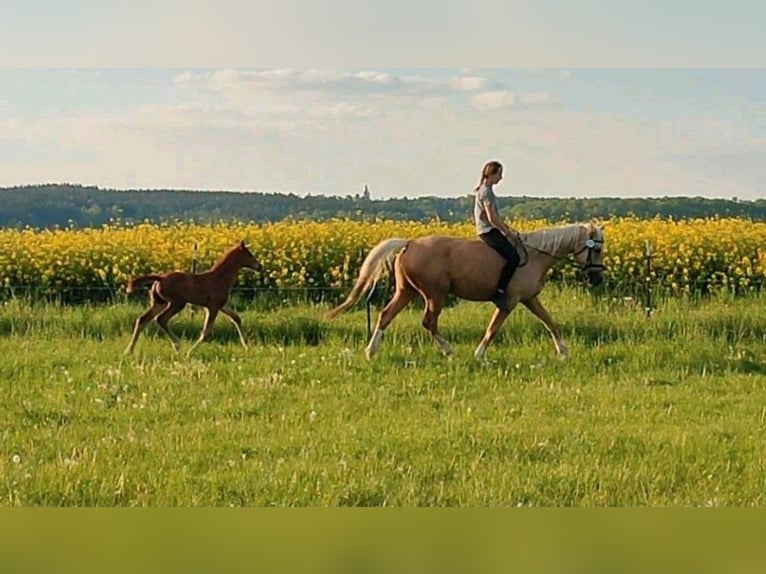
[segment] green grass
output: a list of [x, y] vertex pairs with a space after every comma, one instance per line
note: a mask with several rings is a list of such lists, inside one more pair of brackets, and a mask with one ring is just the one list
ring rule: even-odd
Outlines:
[[[766, 297], [667, 301], [647, 320], [640, 304], [624, 300], [594, 299], [580, 291], [550, 289], [541, 298], [560, 325], [572, 356], [566, 362], [557, 361], [548, 332], [525, 308], [515, 310], [481, 363], [472, 356], [492, 312], [491, 304], [459, 303], [443, 312], [440, 329], [456, 350], [448, 361], [420, 325], [421, 311], [415, 306], [396, 317], [372, 363], [365, 360], [366, 318], [363, 306], [329, 324], [322, 320], [323, 307], [295, 307], [266, 311], [251, 308], [241, 312], [251, 349], [243, 350], [231, 325], [221, 317], [211, 338], [188, 359], [174, 354], [167, 339], [152, 325], [139, 340], [134, 357], [121, 357], [141, 304], [66, 307], [10, 301], [0, 307], [0, 434], [1, 506], [230, 506], [762, 506], [766, 498]], [[186, 311], [170, 324], [188, 349], [200, 330], [203, 313]]]

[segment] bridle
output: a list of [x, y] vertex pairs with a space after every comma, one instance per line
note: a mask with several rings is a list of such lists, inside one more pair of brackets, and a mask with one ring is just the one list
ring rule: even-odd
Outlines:
[[592, 261], [593, 255], [593, 251], [596, 245], [605, 243], [603, 239], [596, 239], [591, 235], [585, 242], [583, 248], [574, 253], [572, 257], [576, 257], [586, 249], [588, 250], [586, 258], [586, 264], [583, 266], [578, 265], [576, 261], [570, 260], [573, 264], [586, 273], [592, 270], [604, 271], [606, 269], [605, 265], [599, 263], [595, 263]]
[[587, 273], [593, 270], [603, 271], [607, 269], [603, 264], [593, 262], [593, 251], [597, 244], [604, 244], [604, 239], [597, 239], [591, 234], [585, 242], [583, 247], [571, 255], [575, 258], [587, 249], [588, 251], [585, 265], [580, 265], [576, 260], [569, 257], [562, 257], [536, 247], [525, 243], [519, 236], [518, 239], [525, 252], [525, 262], [519, 266], [526, 265], [528, 258], [527, 247], [531, 248], [540, 253], [544, 254], [571, 265], [578, 269]]

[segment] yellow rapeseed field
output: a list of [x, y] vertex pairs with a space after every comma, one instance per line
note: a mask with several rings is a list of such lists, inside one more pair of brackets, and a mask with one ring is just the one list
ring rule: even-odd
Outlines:
[[[271, 224], [235, 224], [197, 225], [182, 222], [128, 226], [112, 225], [94, 229], [24, 230], [0, 229], [0, 285], [7, 287], [31, 287], [42, 292], [77, 289], [121, 289], [130, 277], [151, 271], [191, 268], [195, 245], [199, 270], [209, 267], [217, 257], [243, 238], [265, 267], [261, 273], [241, 273], [236, 287], [283, 288], [317, 287], [347, 289], [353, 283], [363, 258], [375, 243], [389, 237], [414, 237], [437, 233], [471, 237], [474, 233], [472, 223], [449, 224], [390, 221], [362, 222], [346, 220], [325, 221], [288, 221]], [[648, 220], [617, 218], [602, 222], [606, 231], [606, 259], [610, 281], [623, 284], [644, 281], [645, 266], [644, 257], [647, 241], [651, 245], [653, 277], [676, 292], [693, 291], [703, 286], [749, 288], [760, 284], [766, 275], [766, 223], [724, 218], [677, 221], [658, 219]], [[510, 222], [519, 230], [532, 230], [551, 224], [544, 221], [525, 220]], [[574, 269], [559, 265], [553, 276], [554, 280], [574, 275]]]

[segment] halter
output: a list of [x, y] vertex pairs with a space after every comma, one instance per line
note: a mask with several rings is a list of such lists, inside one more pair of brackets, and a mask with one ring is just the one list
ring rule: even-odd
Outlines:
[[528, 254], [525, 249], [529, 247], [540, 253], [544, 254], [571, 265], [580, 270], [587, 272], [594, 269], [603, 271], [607, 268], [602, 264], [592, 262], [593, 250], [597, 244], [603, 244], [605, 240], [599, 239], [595, 239], [591, 235], [585, 242], [584, 246], [579, 250], [572, 254], [574, 258], [587, 249], [586, 265], [581, 265], [575, 260], [568, 257], [562, 257], [536, 247], [526, 243], [519, 237], [520, 242], [525, 251], [526, 260], [522, 266], [528, 261]]

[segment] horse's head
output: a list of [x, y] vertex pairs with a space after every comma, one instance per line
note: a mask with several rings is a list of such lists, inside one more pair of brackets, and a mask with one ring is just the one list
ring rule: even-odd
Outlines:
[[603, 228], [593, 223], [589, 223], [583, 227], [583, 229], [578, 238], [578, 243], [575, 249], [574, 255], [576, 262], [580, 265], [581, 269], [587, 273], [591, 286], [597, 286], [602, 283], [605, 269], [603, 262], [603, 252], [605, 239]]
[[245, 244], [243, 239], [235, 249], [235, 255], [239, 268], [246, 268], [255, 271], [259, 271], [263, 268], [261, 264], [255, 257]]

